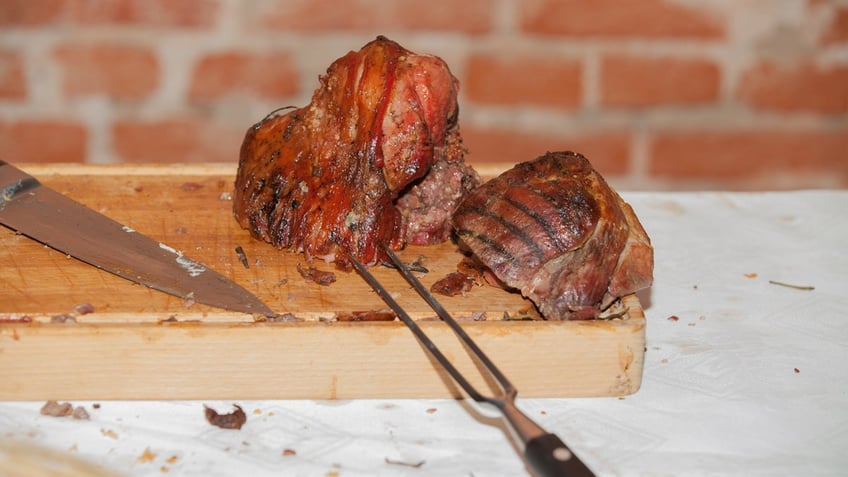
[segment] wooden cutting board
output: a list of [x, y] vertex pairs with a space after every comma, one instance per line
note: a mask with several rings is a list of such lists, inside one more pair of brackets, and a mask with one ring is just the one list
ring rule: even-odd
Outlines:
[[[0, 226], [0, 400], [79, 399], [317, 399], [454, 397], [462, 395], [401, 322], [352, 322], [340, 320], [354, 312], [387, 309], [359, 275], [335, 270], [332, 265], [317, 261], [312, 267], [336, 273], [337, 281], [327, 287], [305, 281], [296, 266], [308, 266], [302, 255], [281, 251], [251, 238], [233, 219], [231, 194], [236, 165], [83, 166], [79, 165], [17, 165], [43, 183], [92, 208], [207, 265], [250, 290], [278, 313], [288, 313], [299, 321], [261, 322], [251, 316], [187, 302], [98, 270]], [[635, 294], [623, 299], [624, 317], [608, 320], [558, 322], [522, 319], [534, 307], [519, 295], [483, 285], [462, 296], [438, 298], [526, 397], [619, 396], [637, 392], [641, 382], [645, 345], [645, 316]], [[464, 349], [395, 271], [378, 267], [372, 271], [476, 386], [489, 388]], [[401, 253], [404, 261], [420, 260], [430, 272], [420, 276], [426, 286], [454, 270], [461, 257], [453, 243], [427, 247], [409, 247]], [[497, 174], [499, 169], [482, 165], [475, 167], [485, 177]], [[241, 246], [248, 261], [245, 267], [235, 249]]]

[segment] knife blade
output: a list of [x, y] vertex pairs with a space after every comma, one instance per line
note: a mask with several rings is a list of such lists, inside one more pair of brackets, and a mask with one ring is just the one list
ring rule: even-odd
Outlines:
[[232, 311], [273, 316], [274, 312], [257, 297], [236, 283], [167, 245], [152, 239], [43, 185], [35, 178], [0, 159], [0, 224], [74, 258], [126, 279], [180, 298]]

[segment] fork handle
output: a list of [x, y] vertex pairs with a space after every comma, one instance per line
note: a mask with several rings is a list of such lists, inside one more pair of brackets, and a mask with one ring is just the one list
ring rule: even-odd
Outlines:
[[569, 449], [557, 435], [551, 433], [547, 433], [531, 439], [526, 443], [525, 452], [526, 460], [538, 477], [594, 477], [594, 473], [576, 456]]

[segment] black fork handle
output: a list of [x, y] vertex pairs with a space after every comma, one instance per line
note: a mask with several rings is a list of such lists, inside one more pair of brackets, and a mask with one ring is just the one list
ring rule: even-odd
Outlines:
[[517, 438], [524, 444], [524, 458], [537, 477], [594, 477], [595, 475], [568, 447], [557, 435], [548, 432], [518, 408], [511, 398], [503, 402], [502, 413], [516, 434]]
[[525, 458], [537, 477], [594, 477], [595, 475], [582, 461], [575, 456], [556, 434], [548, 433], [535, 438], [527, 442], [524, 453]]

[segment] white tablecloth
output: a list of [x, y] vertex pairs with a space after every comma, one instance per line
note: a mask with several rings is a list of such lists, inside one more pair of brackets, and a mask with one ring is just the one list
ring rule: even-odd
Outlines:
[[[848, 328], [844, 323], [848, 314], [848, 191], [805, 191], [772, 193], [625, 193], [651, 236], [656, 252], [655, 286], [641, 297], [647, 314], [647, 350], [642, 389], [636, 394], [620, 398], [553, 399], [519, 399], [519, 406], [549, 430], [558, 434], [599, 475], [636, 476], [723, 475], [848, 475]], [[0, 406], [0, 475], [51, 465], [66, 470], [92, 462], [126, 476], [196, 475], [201, 476], [500, 476], [529, 475], [493, 412], [461, 400], [367, 400], [359, 401], [242, 401], [249, 420], [240, 431], [212, 428], [203, 416], [203, 403], [226, 412], [232, 402], [99, 402], [74, 402], [89, 411], [90, 421], [39, 415], [43, 402], [4, 402]], [[777, 285], [769, 281], [815, 287], [805, 290]]]

